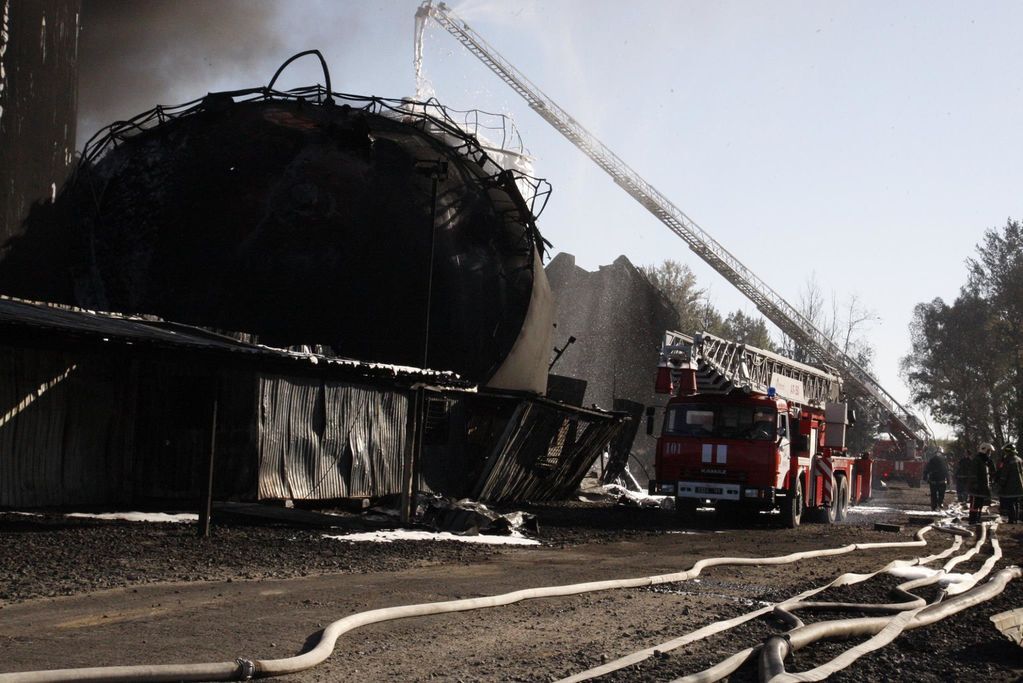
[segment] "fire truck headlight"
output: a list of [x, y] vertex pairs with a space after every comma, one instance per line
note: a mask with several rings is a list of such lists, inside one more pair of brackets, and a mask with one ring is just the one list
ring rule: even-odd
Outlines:
[[748, 498], [755, 498], [759, 497], [759, 493], [758, 489], [752, 488], [745, 488], [744, 491], [744, 496]]

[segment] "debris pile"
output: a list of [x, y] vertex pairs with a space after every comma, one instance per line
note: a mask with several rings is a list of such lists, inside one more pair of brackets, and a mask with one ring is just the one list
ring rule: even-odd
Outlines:
[[437, 496], [421, 498], [417, 506], [417, 521], [422, 525], [434, 531], [445, 531], [465, 535], [483, 534], [488, 535], [511, 535], [527, 531], [534, 534], [539, 532], [538, 521], [534, 515], [518, 511], [506, 514], [497, 513], [481, 503], [466, 499], [453, 501]]

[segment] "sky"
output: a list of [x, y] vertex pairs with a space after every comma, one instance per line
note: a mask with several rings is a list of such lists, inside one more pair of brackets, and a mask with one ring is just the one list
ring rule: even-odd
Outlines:
[[[878, 317], [867, 332], [876, 349], [874, 374], [896, 399], [909, 399], [897, 367], [910, 348], [909, 324], [915, 304], [939, 297], [952, 301], [966, 278], [965, 262], [986, 230], [1021, 217], [1023, 102], [1021, 89], [1023, 2], [734, 1], [465, 0], [449, 3], [457, 14], [539, 87], [791, 303], [797, 304], [811, 277], [841, 304], [853, 295]], [[315, 48], [324, 52], [335, 91], [391, 97], [411, 96], [417, 89], [412, 65], [415, 1], [347, 2], [323, 0], [115, 3], [108, 0], [85, 0], [79, 143], [101, 124], [161, 104], [180, 103], [213, 91], [265, 84], [281, 62], [295, 52]], [[442, 29], [431, 23], [424, 42], [424, 72], [440, 102], [455, 109], [481, 109], [510, 115], [534, 159], [536, 174], [549, 180], [555, 189], [538, 225], [554, 250], [573, 253], [579, 266], [591, 271], [623, 254], [639, 266], [674, 259], [690, 264], [718, 309], [756, 311], [750, 303], [538, 115]], [[307, 58], [291, 66], [277, 85], [285, 88], [324, 82], [317, 61]]]

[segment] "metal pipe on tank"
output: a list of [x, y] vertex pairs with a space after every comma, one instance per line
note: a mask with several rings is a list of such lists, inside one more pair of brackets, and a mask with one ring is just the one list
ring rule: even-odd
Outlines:
[[433, 294], [433, 280], [435, 265], [436, 237], [436, 218], [438, 181], [447, 177], [447, 163], [440, 160], [416, 160], [416, 171], [431, 179], [431, 196], [429, 233], [429, 245], [427, 265], [427, 276], [426, 299], [424, 319], [424, 345], [422, 367], [429, 368], [430, 318]]

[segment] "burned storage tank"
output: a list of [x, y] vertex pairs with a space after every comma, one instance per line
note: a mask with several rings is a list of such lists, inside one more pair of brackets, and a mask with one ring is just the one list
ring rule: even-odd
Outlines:
[[283, 93], [267, 88], [216, 94], [174, 110], [159, 108], [106, 130], [85, 149], [82, 165], [64, 199], [74, 205], [75, 260], [73, 282], [75, 303], [90, 308], [148, 314], [219, 330], [250, 333], [256, 341], [279, 347], [320, 346], [329, 353], [366, 360], [450, 370], [481, 385], [541, 392], [545, 389], [553, 305], [540, 257], [543, 245], [534, 220], [533, 190], [542, 186], [519, 173], [499, 167], [475, 137], [437, 105], [332, 94], [328, 85]]

